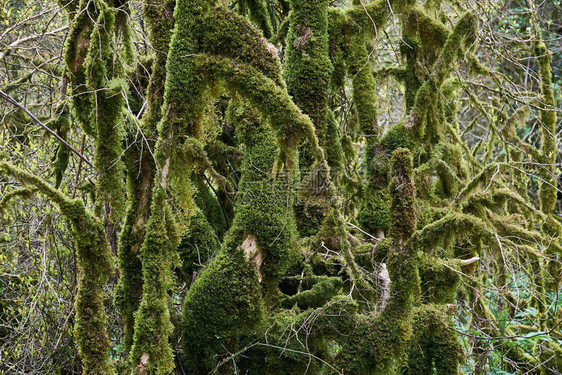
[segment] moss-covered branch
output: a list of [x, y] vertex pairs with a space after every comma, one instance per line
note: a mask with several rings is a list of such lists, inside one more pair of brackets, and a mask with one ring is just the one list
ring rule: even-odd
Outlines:
[[111, 251], [102, 225], [84, 206], [80, 199], [71, 200], [58, 190], [54, 188], [41, 178], [2, 161], [0, 165], [0, 171], [13, 177], [25, 185], [32, 186], [58, 206], [62, 214], [69, 223], [73, 239], [76, 243], [78, 267], [80, 271], [76, 299], [76, 312], [74, 330], [75, 339], [83, 365], [83, 375], [105, 375], [114, 374], [109, 354], [111, 348], [105, 324], [107, 319], [104, 309], [104, 296], [103, 287], [113, 272], [113, 261]]

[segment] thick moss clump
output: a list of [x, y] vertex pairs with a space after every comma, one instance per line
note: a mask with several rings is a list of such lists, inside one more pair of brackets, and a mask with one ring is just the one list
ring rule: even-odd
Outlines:
[[228, 357], [227, 352], [234, 353], [239, 349], [239, 339], [245, 335], [249, 335], [256, 329], [263, 317], [263, 305], [261, 288], [255, 266], [246, 259], [243, 249], [235, 244], [239, 238], [230, 238], [227, 244], [230, 248], [224, 248], [208, 267], [204, 269], [193, 285], [185, 299], [182, 316], [184, 359], [183, 357], [184, 368], [195, 374], [206, 374], [216, 366], [219, 362]]
[[390, 216], [390, 196], [387, 190], [376, 190], [364, 198], [363, 206], [359, 214], [358, 219], [361, 228], [374, 235], [381, 229], [385, 231], [388, 229]]
[[248, 233], [256, 238], [257, 245], [264, 253], [264, 260], [261, 270], [265, 282], [273, 286], [298, 259], [298, 250], [296, 240], [296, 231], [294, 215], [291, 205], [286, 204], [294, 198], [294, 176], [290, 174], [279, 176], [275, 181], [271, 173], [273, 169], [277, 147], [274, 135], [255, 110], [243, 106], [239, 112], [233, 108], [236, 112], [231, 114], [237, 126], [237, 132], [246, 149], [242, 166], [242, 176], [238, 186], [239, 190], [235, 216], [231, 232]]
[[191, 217], [189, 227], [186, 234], [182, 239], [178, 247], [178, 253], [181, 263], [179, 270], [181, 280], [189, 283], [193, 276], [193, 273], [199, 270], [207, 261], [213, 257], [220, 247], [219, 240], [213, 228], [201, 210], [197, 210], [194, 216]]
[[387, 150], [391, 152], [399, 148], [406, 148], [413, 151], [415, 143], [411, 130], [405, 127], [403, 123], [398, 123], [387, 131], [381, 139], [380, 144], [386, 148]]
[[446, 306], [428, 305], [424, 305], [415, 309], [412, 325], [414, 329], [409, 345], [407, 363], [407, 367], [403, 373], [410, 375], [451, 375], [460, 374], [459, 369], [459, 364], [464, 359], [463, 350], [458, 340], [456, 332], [452, 327], [451, 315], [455, 310], [449, 311]]
[[187, 168], [174, 162], [175, 143], [179, 134], [202, 138], [203, 134], [201, 118], [204, 114], [207, 103], [221, 92], [221, 82], [228, 89], [244, 96], [266, 116], [277, 133], [281, 156], [281, 162], [292, 162], [286, 159], [297, 146], [298, 138], [305, 137], [309, 140], [315, 156], [319, 159], [323, 159], [323, 153], [320, 148], [310, 120], [300, 112], [286, 92], [281, 75], [281, 68], [276, 49], [270, 44], [249, 24], [247, 20], [212, 2], [202, 1], [179, 1], [175, 9], [176, 23], [170, 47], [165, 95], [166, 116], [160, 123], [161, 140], [157, 149], [157, 156], [163, 166], [168, 159], [171, 163], [170, 169], [173, 174], [183, 175]]
[[424, 254], [420, 256], [419, 272], [421, 281], [421, 294], [423, 303], [450, 304], [454, 305], [458, 287], [460, 283], [460, 265], [455, 261], [440, 259], [430, 256]]

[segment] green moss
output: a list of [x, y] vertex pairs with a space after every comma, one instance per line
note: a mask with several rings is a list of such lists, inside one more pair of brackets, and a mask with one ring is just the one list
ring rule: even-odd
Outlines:
[[[323, 148], [326, 144], [327, 111], [328, 89], [333, 68], [329, 57], [328, 42], [328, 0], [312, 0], [307, 2], [297, 1], [291, 1], [291, 11], [289, 15], [289, 30], [287, 38], [287, 48], [285, 60], [284, 72], [288, 91], [299, 108], [310, 117], [317, 132], [320, 136], [320, 144]], [[310, 168], [313, 162], [314, 148], [310, 149], [305, 148], [301, 150], [300, 163], [302, 168]]]
[[[136, 223], [140, 220], [144, 224], [145, 215], [144, 210], [148, 210], [147, 206], [148, 202], [142, 202], [140, 197], [141, 193], [136, 185], [134, 176], [129, 175], [129, 192], [131, 198], [127, 210], [118, 244], [118, 263], [120, 272], [114, 300], [114, 304], [123, 318], [124, 326], [124, 349], [127, 354], [133, 345], [134, 322], [134, 313], [138, 308], [142, 294], [142, 265], [138, 255], [141, 246], [144, 241], [144, 226], [140, 227]], [[138, 175], [136, 169], [133, 175]]]
[[197, 62], [199, 71], [223, 80], [227, 83], [227, 87], [247, 98], [251, 104], [257, 108], [264, 117], [268, 120], [274, 131], [280, 145], [281, 161], [290, 161], [286, 158], [293, 153], [298, 139], [306, 138], [314, 151], [315, 158], [319, 161], [323, 160], [324, 154], [318, 144], [318, 140], [315, 135], [313, 126], [309, 119], [301, 113], [299, 109], [291, 100], [287, 93], [268, 78], [249, 66], [239, 65], [233, 61], [216, 56], [202, 56], [193, 59]]
[[425, 254], [420, 256], [419, 269], [419, 273], [421, 281], [421, 288], [422, 300], [424, 303], [443, 304], [454, 304], [458, 287], [460, 283], [460, 263], [455, 260], [448, 260], [436, 258]]
[[87, 71], [84, 65], [90, 44], [91, 36], [93, 29], [93, 20], [97, 20], [99, 12], [95, 1], [80, 0], [78, 7], [80, 9], [70, 26], [69, 35], [65, 44], [64, 55], [72, 90], [71, 102], [73, 115], [86, 134], [95, 135], [95, 129], [90, 120], [93, 109], [91, 99], [90, 91], [86, 84]]
[[236, 352], [239, 348], [238, 338], [242, 335], [247, 335], [253, 332], [263, 318], [263, 304], [261, 296], [261, 289], [254, 265], [247, 261], [241, 248], [232, 244], [237, 240], [231, 237], [227, 245], [213, 261], [209, 267], [205, 268], [196, 280], [185, 299], [182, 316], [182, 321], [184, 356], [183, 360], [184, 368], [191, 373], [205, 373], [211, 370], [224, 357], [220, 357], [220, 353], [224, 353], [225, 349], [232, 353]]
[[273, 180], [271, 175], [276, 153], [275, 136], [256, 110], [234, 101], [229, 109], [228, 118], [235, 124], [240, 141], [244, 144], [244, 157], [236, 207], [236, 215], [218, 257], [201, 273], [186, 297], [182, 320], [186, 366], [194, 371], [208, 371], [221, 361], [219, 355], [225, 348], [234, 353], [243, 342], [243, 336], [255, 330], [263, 318], [262, 281], [265, 290], [273, 291], [281, 276], [296, 262], [298, 254], [295, 239], [296, 230], [292, 211], [286, 204], [292, 193], [290, 176], [280, 176], [278, 181]]
[[427, 64], [432, 65], [439, 55], [439, 53], [445, 44], [450, 32], [447, 27], [437, 20], [428, 15], [425, 11], [417, 7], [411, 7], [405, 16], [404, 22], [405, 26], [405, 33], [409, 35], [415, 35], [419, 38], [420, 48], [419, 50], [420, 56]]
[[115, 17], [115, 38], [116, 44], [115, 48], [119, 51], [120, 59], [114, 60], [115, 72], [117, 76], [122, 76], [135, 62], [135, 54], [132, 39], [132, 32], [130, 18], [130, 9], [128, 0], [114, 0], [112, 5], [117, 11]]
[[3, 194], [0, 200], [0, 214], [4, 213], [8, 209], [10, 201], [16, 198], [29, 199], [34, 195], [36, 189], [24, 188], [20, 188], [22, 189], [17, 189], [7, 192]]
[[258, 344], [250, 349], [245, 355], [238, 358], [240, 372], [259, 375], [274, 374], [301, 374], [308, 373], [317, 374], [322, 372], [323, 363], [319, 359], [329, 359], [329, 345], [321, 333], [322, 328], [317, 326], [318, 331], [308, 332], [305, 328], [306, 324], [313, 316], [312, 310], [300, 313], [297, 309], [283, 311], [271, 316], [266, 323], [268, 328]]
[[161, 118], [162, 114], [161, 108], [164, 100], [164, 88], [166, 80], [166, 64], [171, 36], [174, 23], [172, 15], [175, 3], [173, 0], [147, 0], [144, 5], [143, 12], [147, 25], [149, 42], [153, 46], [155, 53], [152, 60], [152, 64], [150, 80], [147, 92], [147, 108], [141, 122], [141, 126], [146, 135], [147, 139], [157, 139], [157, 125]]
[[263, 33], [265, 37], [269, 39], [273, 36], [273, 30], [269, 13], [265, 2], [261, 0], [244, 0], [248, 8], [250, 15], [251, 20], [254, 22]]
[[190, 220], [190, 224], [187, 232], [182, 238], [177, 250], [181, 263], [181, 267], [179, 268], [180, 280], [190, 283], [194, 272], [198, 271], [207, 261], [213, 257], [220, 248], [220, 244], [216, 234], [213, 228], [201, 210], [197, 210], [194, 216]]
[[344, 158], [343, 151], [339, 132], [338, 123], [333, 112], [330, 110], [328, 110], [328, 119], [325, 131], [321, 138], [324, 139], [325, 145], [324, 143], [325, 154], [327, 162], [330, 167], [335, 169], [342, 165]]
[[562, 371], [562, 349], [555, 341], [549, 340], [539, 339], [536, 343], [534, 349], [534, 354], [537, 358], [537, 362], [540, 362], [539, 373], [541, 375], [545, 375], [554, 373]]
[[231, 231], [250, 234], [256, 238], [257, 245], [264, 253], [264, 263], [261, 271], [266, 283], [270, 282], [273, 287], [279, 279], [298, 258], [298, 249], [296, 243], [296, 231], [294, 214], [292, 208], [286, 203], [294, 198], [294, 181], [291, 175], [279, 176], [277, 180], [273, 179], [271, 174], [274, 164], [277, 146], [274, 135], [255, 110], [248, 107], [241, 107], [238, 112], [233, 107], [231, 117], [236, 117], [237, 133], [245, 148], [244, 160], [242, 166], [242, 175], [238, 187], [238, 198], [236, 208], [236, 213]]
[[416, 226], [416, 216], [414, 208], [415, 190], [413, 179], [412, 157], [407, 149], [398, 149], [393, 153], [390, 192], [392, 197], [390, 231], [392, 238], [392, 248], [387, 259], [387, 265], [391, 281], [390, 297], [385, 308], [379, 316], [365, 315], [355, 315], [352, 320], [348, 316], [330, 321], [337, 332], [347, 332], [348, 334], [343, 340], [341, 352], [337, 356], [338, 368], [342, 368], [347, 372], [361, 374], [390, 374], [401, 364], [406, 346], [411, 333], [411, 320], [414, 302], [418, 299], [420, 283], [418, 273], [415, 251], [410, 243], [410, 238]]
[[103, 287], [113, 272], [113, 261], [111, 251], [102, 225], [84, 206], [80, 199], [70, 200], [59, 191], [40, 178], [6, 163], [0, 163], [0, 171], [9, 174], [25, 185], [31, 185], [59, 207], [60, 211], [70, 225], [71, 233], [76, 245], [76, 253], [79, 275], [75, 306], [76, 310], [74, 329], [74, 337], [83, 366], [83, 374], [92, 375], [96, 374], [103, 375], [115, 374], [109, 355], [111, 346], [105, 326], [107, 319], [104, 309], [104, 294]]
[[155, 170], [154, 160], [151, 154], [144, 152], [147, 143], [150, 148], [154, 147], [156, 136], [156, 126], [161, 117], [160, 109], [163, 99], [165, 76], [165, 64], [173, 20], [172, 16], [173, 2], [155, 0], [146, 2], [144, 8], [144, 18], [147, 24], [148, 32], [148, 39], [156, 52], [152, 60], [151, 74], [146, 95], [147, 107], [139, 124], [146, 138], [132, 145], [126, 150], [124, 159], [127, 173], [127, 183], [128, 205], [118, 244], [118, 254], [120, 275], [115, 296], [114, 303], [123, 318], [125, 334], [123, 339], [125, 353], [129, 353], [133, 343], [134, 335], [134, 314], [137, 310], [142, 296], [142, 265], [138, 255], [145, 238], [145, 224], [149, 218]]
[[413, 151], [415, 143], [412, 134], [411, 130], [405, 127], [403, 123], [399, 123], [389, 129], [384, 135], [380, 141], [380, 144], [386, 148], [387, 150], [391, 152], [399, 148], [405, 148], [409, 149]]
[[[441, 87], [454, 67], [454, 62], [461, 51], [466, 51], [474, 42], [478, 23], [476, 17], [471, 13], [465, 13], [458, 21], [453, 30], [449, 35], [440, 53], [431, 69], [432, 72], [428, 80], [416, 91], [415, 102], [408, 122], [408, 126], [416, 126], [416, 131], [420, 137], [427, 133], [428, 137], [432, 137], [434, 142], [438, 141], [439, 135], [441, 133], [440, 128], [443, 124], [444, 113], [443, 112], [443, 105], [438, 96]], [[411, 67], [415, 70], [415, 64]]]
[[[55, 177], [55, 188], [59, 188], [68, 165], [70, 153], [70, 151], [65, 145], [59, 145], [55, 155], [53, 170]], [[46, 125], [56, 132], [61, 138], [66, 139], [71, 126], [71, 120], [67, 111], [63, 107], [60, 113], [51, 121]]]
[[146, 228], [145, 239], [139, 254], [142, 265], [143, 286], [142, 297], [139, 307], [135, 314], [134, 335], [133, 345], [130, 354], [129, 361], [134, 372], [143, 373], [166, 374], [173, 370], [174, 364], [172, 349], [168, 340], [173, 328], [170, 321], [169, 298], [168, 292], [174, 280], [172, 269], [179, 262], [176, 250], [179, 241], [174, 218], [166, 200], [166, 192], [160, 187], [153, 192], [150, 218], [147, 223]]
[[485, 240], [492, 244], [495, 239], [494, 235], [489, 226], [485, 221], [475, 215], [459, 213], [453, 211], [442, 218], [427, 225], [417, 232], [413, 239], [417, 246], [429, 249], [434, 249], [439, 245], [450, 246], [456, 236], [459, 240], [463, 237], [470, 238], [476, 242], [480, 240]]
[[310, 120], [303, 116], [287, 94], [281, 76], [281, 69], [275, 48], [271, 45], [243, 18], [222, 7], [210, 8], [213, 4], [197, 2], [193, 3], [180, 0], [175, 9], [176, 25], [170, 48], [165, 95], [166, 118], [160, 123], [161, 142], [156, 155], [173, 155], [175, 134], [185, 134], [195, 137], [202, 137], [201, 119], [205, 111], [206, 102], [220, 92], [219, 81], [225, 82], [228, 89], [240, 93], [251, 101], [264, 115], [268, 115], [281, 143], [282, 161], [290, 149], [294, 149], [298, 138], [306, 136], [319, 159], [323, 158]]
[[335, 7], [329, 7], [328, 12], [328, 31], [329, 45], [328, 43], [329, 56], [332, 63], [333, 69], [332, 75], [330, 80], [332, 87], [332, 91], [336, 92], [344, 87], [347, 70], [346, 62], [347, 60], [349, 40], [348, 29], [350, 29], [350, 20], [347, 14], [340, 9]]
[[410, 375], [430, 375], [434, 374], [438, 375], [459, 374], [459, 364], [463, 359], [463, 349], [458, 340], [456, 332], [453, 328], [453, 323], [451, 319], [450, 314], [446, 306], [424, 305], [415, 309], [413, 321], [413, 334], [409, 344], [407, 366], [403, 373]]
[[377, 101], [375, 80], [372, 71], [369, 60], [370, 56], [367, 50], [365, 34], [356, 32], [352, 37], [352, 42], [349, 48], [350, 49], [347, 62], [348, 70], [348, 74], [352, 77], [353, 95], [353, 102], [356, 108], [358, 116], [359, 130], [361, 133], [369, 137], [378, 136], [380, 132], [377, 121], [377, 112], [376, 105]]
[[388, 3], [384, 0], [371, 1], [367, 3], [363, 3], [359, 1], [354, 0], [351, 8], [346, 11], [349, 16], [353, 21], [355, 28], [372, 35], [376, 35], [378, 29], [382, 27], [388, 14]]
[[194, 199], [197, 206], [200, 208], [209, 224], [212, 226], [217, 237], [222, 239], [228, 228], [228, 224], [225, 217], [224, 209], [218, 199], [208, 186], [204, 183], [202, 178], [197, 178], [197, 192]]
[[102, 199], [110, 204], [111, 210], [111, 219], [115, 220], [123, 215], [125, 210], [125, 201], [124, 166], [121, 158], [123, 151], [122, 145], [123, 135], [122, 126], [123, 118], [124, 92], [126, 89], [126, 81], [119, 79], [108, 82], [101, 93], [96, 96], [98, 114], [95, 119], [99, 141], [96, 144], [94, 162], [99, 173], [97, 184], [98, 185], [97, 192], [98, 199]]
[[358, 220], [363, 230], [364, 230], [373, 235], [375, 235], [380, 228], [385, 231], [388, 229], [390, 216], [390, 196], [387, 190], [376, 190], [369, 193], [363, 200], [363, 206], [358, 216]]
[[321, 307], [339, 293], [342, 283], [339, 277], [319, 276], [306, 278], [312, 281], [312, 285], [309, 289], [301, 291], [296, 294], [289, 296], [283, 296], [281, 299], [281, 306], [289, 308], [296, 306], [302, 310]]
[[[539, 67], [539, 74], [541, 83], [542, 105], [544, 108], [539, 112], [539, 116], [542, 123], [541, 130], [541, 153], [549, 167], [545, 168], [541, 168], [541, 176], [544, 182], [539, 185], [539, 194], [541, 209], [545, 214], [551, 214], [554, 210], [557, 201], [556, 184], [554, 169], [557, 154], [556, 135], [556, 102], [552, 86], [552, 59], [544, 43], [540, 42], [535, 45], [535, 54]], [[549, 231], [546, 225], [545, 230]], [[550, 232], [553, 232], [551, 228]]]
[[114, 220], [124, 214], [125, 206], [123, 165], [121, 161], [123, 132], [122, 127], [124, 100], [124, 95], [127, 85], [126, 81], [121, 79], [109, 79], [106, 77], [113, 77], [113, 66], [114, 42], [113, 35], [115, 24], [115, 10], [103, 6], [90, 38], [97, 41], [90, 44], [87, 57], [84, 66], [87, 72], [86, 83], [89, 87], [95, 90], [91, 97], [93, 112], [91, 121], [95, 126], [97, 139], [101, 140], [96, 143], [94, 162], [99, 174], [97, 188], [98, 199], [108, 202], [112, 210], [110, 219]]

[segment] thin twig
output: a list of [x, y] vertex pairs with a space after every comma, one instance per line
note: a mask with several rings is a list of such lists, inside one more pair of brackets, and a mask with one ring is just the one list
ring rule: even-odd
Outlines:
[[94, 168], [94, 165], [83, 155], [62, 138], [55, 132], [47, 126], [25, 107], [14, 99], [8, 94], [0, 90], [0, 97], [1, 97], [10, 103], [22, 110], [32, 118], [36, 122], [48, 132], [55, 137], [58, 141], [69, 149], [85, 162], [91, 167]]

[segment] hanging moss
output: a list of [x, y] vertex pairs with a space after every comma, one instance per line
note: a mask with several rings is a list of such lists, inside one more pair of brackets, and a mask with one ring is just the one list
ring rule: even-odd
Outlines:
[[440, 106], [436, 106], [437, 103], [442, 103], [438, 99], [439, 90], [443, 83], [454, 67], [453, 63], [458, 56], [460, 51], [464, 51], [472, 45], [475, 39], [476, 31], [478, 23], [476, 17], [471, 13], [465, 13], [457, 22], [453, 30], [448, 37], [442, 50], [431, 69], [432, 74], [426, 82], [417, 90], [413, 109], [408, 122], [408, 126], [416, 126], [418, 134], [424, 135], [426, 122], [429, 125], [428, 134], [440, 134], [438, 127], [443, 123], [440, 118], [443, 114]]
[[266, 3], [262, 0], [244, 0], [240, 2], [245, 2], [248, 8], [250, 15], [251, 20], [253, 21], [264, 34], [265, 38], [270, 39], [273, 35], [273, 29], [269, 13], [267, 7]]
[[87, 210], [80, 199], [70, 200], [59, 191], [40, 178], [6, 163], [0, 163], [0, 171], [12, 176], [24, 184], [33, 186], [58, 206], [62, 214], [69, 223], [73, 239], [76, 244], [76, 252], [79, 275], [75, 306], [76, 310], [74, 329], [74, 337], [83, 365], [83, 375], [107, 375], [115, 373], [109, 355], [111, 346], [105, 325], [107, 320], [103, 304], [104, 298], [103, 285], [107, 282], [113, 271], [113, 261], [110, 248], [101, 223]]
[[152, 60], [152, 67], [146, 95], [147, 107], [139, 124], [146, 138], [141, 140], [127, 149], [124, 159], [127, 173], [127, 194], [129, 202], [119, 240], [118, 252], [120, 275], [116, 291], [114, 303], [122, 316], [124, 323], [124, 352], [129, 353], [133, 343], [134, 327], [134, 314], [138, 308], [142, 294], [142, 266], [138, 255], [145, 238], [145, 226], [149, 218], [155, 170], [154, 159], [150, 153], [146, 152], [147, 147], [153, 148], [157, 135], [156, 126], [161, 117], [161, 107], [163, 100], [165, 77], [165, 65], [173, 21], [172, 14], [174, 1], [147, 0], [144, 5], [143, 11], [148, 30], [148, 38], [155, 51], [155, 55]]
[[[552, 86], [552, 59], [544, 43], [540, 42], [535, 45], [534, 51], [539, 67], [539, 74], [541, 83], [542, 105], [544, 108], [539, 112], [539, 116], [542, 123], [540, 130], [541, 136], [541, 153], [549, 167], [542, 167], [540, 173], [543, 180], [539, 186], [539, 195], [541, 210], [546, 214], [552, 214], [555, 208], [557, 199], [556, 186], [556, 175], [554, 171], [557, 156], [556, 123], [556, 102]], [[544, 230], [552, 234], [558, 234], [555, 228], [550, 228], [546, 224]]]
[[97, 42], [90, 44], [87, 57], [84, 66], [87, 73], [86, 84], [92, 89], [97, 90], [91, 95], [93, 112], [91, 122], [95, 125], [97, 138], [101, 141], [96, 142], [94, 163], [99, 173], [97, 198], [109, 203], [112, 210], [111, 217], [113, 221], [124, 214], [125, 207], [123, 166], [120, 159], [122, 152], [122, 141], [123, 137], [122, 128], [124, 99], [123, 92], [126, 88], [126, 81], [119, 79], [115, 79], [107, 81], [107, 77], [113, 77], [113, 64], [114, 44], [113, 35], [115, 24], [115, 10], [102, 6], [101, 11], [90, 37]]
[[[55, 177], [55, 188], [59, 188], [64, 174], [68, 166], [70, 151], [67, 147], [61, 144], [57, 149], [54, 160], [53, 170]], [[66, 139], [71, 126], [71, 120], [66, 109], [60, 108], [61, 113], [56, 116], [53, 120], [48, 122], [47, 126], [53, 130], [55, 130], [62, 139]]]
[[423, 59], [428, 65], [432, 65], [436, 60], [450, 33], [449, 29], [438, 20], [430, 16], [422, 9], [418, 7], [410, 7], [406, 13], [404, 21], [405, 28], [404, 33], [408, 35], [415, 35], [419, 40], [419, 57]]
[[64, 56], [72, 89], [72, 93], [71, 102], [73, 115], [86, 134], [91, 135], [95, 135], [95, 128], [91, 122], [91, 116], [93, 109], [88, 88], [86, 84], [87, 71], [84, 65], [89, 48], [93, 29], [93, 21], [98, 19], [99, 11], [95, 1], [80, 0], [78, 7], [80, 9], [70, 26], [69, 36], [65, 44]]
[[167, 374], [174, 369], [174, 363], [172, 349], [168, 340], [173, 328], [170, 321], [169, 300], [168, 292], [173, 282], [172, 268], [179, 262], [176, 250], [179, 240], [174, 218], [171, 211], [166, 202], [167, 197], [164, 191], [160, 186], [153, 194], [150, 219], [147, 221], [145, 239], [140, 252], [140, 257], [142, 264], [143, 287], [142, 299], [135, 315], [134, 336], [134, 343], [131, 349], [129, 361], [135, 373]]

